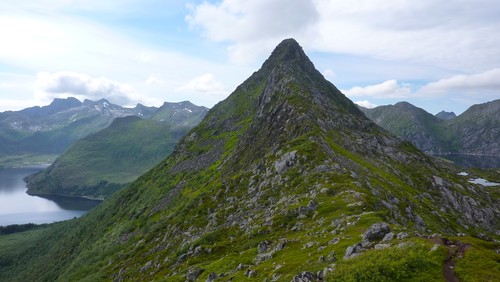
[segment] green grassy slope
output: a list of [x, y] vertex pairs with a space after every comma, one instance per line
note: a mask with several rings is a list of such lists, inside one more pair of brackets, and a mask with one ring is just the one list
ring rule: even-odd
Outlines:
[[109, 195], [126, 184], [132, 181], [158, 163], [171, 153], [176, 143], [189, 128], [179, 128], [173, 129], [165, 123], [131, 116], [130, 117], [118, 118], [107, 128], [76, 142], [69, 150], [57, 159], [51, 166], [32, 177], [28, 178], [28, 193], [35, 195], [56, 194], [75, 196], [84, 196], [101, 198]]

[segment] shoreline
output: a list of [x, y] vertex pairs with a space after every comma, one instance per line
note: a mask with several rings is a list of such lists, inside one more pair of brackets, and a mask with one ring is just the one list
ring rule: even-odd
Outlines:
[[481, 156], [496, 157], [500, 157], [500, 155], [491, 154], [487, 154], [469, 153], [427, 153], [428, 155], [435, 156], [439, 156], [456, 155], [474, 156]]
[[80, 200], [96, 202], [102, 203], [105, 199], [103, 198], [96, 198], [88, 196], [77, 196], [73, 195], [53, 194], [45, 194], [29, 193], [26, 191], [27, 194], [31, 196], [35, 196], [49, 199], [53, 198], [58, 199], [56, 198], [63, 199]]

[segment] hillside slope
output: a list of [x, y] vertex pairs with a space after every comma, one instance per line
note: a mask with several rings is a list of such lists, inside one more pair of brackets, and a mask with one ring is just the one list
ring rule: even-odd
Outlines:
[[385, 129], [402, 138], [410, 141], [421, 150], [431, 153], [442, 153], [444, 148], [448, 148], [448, 139], [440, 125], [441, 120], [422, 109], [414, 106], [407, 102], [400, 102], [393, 105], [385, 106], [381, 106], [371, 109], [363, 109], [366, 116]]
[[421, 150], [433, 154], [445, 154], [450, 153], [457, 154], [500, 155], [500, 100], [495, 100], [490, 102], [482, 104], [474, 105], [457, 117], [450, 115], [444, 116], [448, 113], [440, 113], [442, 117], [434, 116], [424, 110], [414, 106], [406, 102], [401, 102], [394, 105], [382, 106], [371, 109], [362, 109], [366, 116], [388, 131], [406, 140], [410, 141]]
[[26, 178], [28, 189], [27, 194], [46, 196], [54, 195], [75, 196], [97, 198], [105, 198], [126, 184], [131, 182], [157, 164], [172, 152], [175, 145], [184, 134], [197, 124], [195, 122], [190, 126], [178, 126], [174, 128], [166, 123], [152, 120], [146, 120], [133, 116], [115, 119], [109, 127], [78, 141], [52, 164], [47, 168], [36, 174]]
[[[229, 97], [212, 108], [202, 122], [183, 138], [167, 159], [85, 216], [77, 220], [53, 225], [49, 228], [10, 236], [0, 240], [0, 279], [15, 281], [37, 280], [42, 281], [243, 281], [247, 280], [296, 281], [371, 281], [443, 280], [445, 273], [465, 279], [496, 280], [500, 275], [496, 267], [499, 257], [491, 238], [498, 239], [499, 225], [498, 192], [471, 184], [453, 166], [437, 163], [409, 143], [396, 138], [370, 121], [358, 108], [320, 74], [295, 40], [287, 39], [278, 45], [264, 65], [235, 90]], [[451, 242], [468, 247], [464, 257], [452, 255]], [[457, 263], [450, 274], [449, 262]], [[468, 236], [456, 237], [457, 232]]]

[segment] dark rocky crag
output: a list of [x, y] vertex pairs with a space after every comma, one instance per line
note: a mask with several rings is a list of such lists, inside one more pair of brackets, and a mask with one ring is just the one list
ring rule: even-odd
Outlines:
[[[62, 230], [72, 230], [59, 239], [59, 247], [25, 263], [32, 269], [41, 269], [41, 261], [65, 257], [58, 267], [43, 271], [43, 280], [71, 280], [88, 279], [126, 281], [151, 280], [183, 281], [223, 281], [257, 279], [271, 281], [312, 281], [333, 279], [347, 268], [342, 262], [375, 253], [377, 249], [398, 250], [411, 254], [425, 248], [424, 257], [435, 257], [422, 235], [440, 233], [452, 236], [461, 233], [499, 239], [499, 202], [487, 189], [468, 183], [466, 178], [458, 176], [456, 167], [438, 163], [410, 144], [385, 131], [370, 120], [332, 84], [319, 73], [295, 40], [287, 39], [278, 45], [261, 69], [253, 74], [226, 99], [211, 109], [203, 121], [181, 140], [170, 157], [82, 219], [49, 232], [47, 236], [53, 236]], [[425, 273], [413, 273], [410, 267], [400, 278], [425, 277]], [[440, 264], [436, 272], [428, 275], [435, 278], [442, 274]], [[30, 278], [28, 273], [20, 271], [17, 277]], [[428, 271], [437, 268], [431, 263]], [[79, 241], [70, 239], [78, 235]]]

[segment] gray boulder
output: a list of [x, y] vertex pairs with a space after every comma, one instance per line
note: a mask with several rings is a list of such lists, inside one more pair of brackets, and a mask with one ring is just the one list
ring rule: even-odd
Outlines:
[[397, 234], [397, 238], [400, 239], [404, 239], [408, 237], [409, 237], [408, 233], [404, 232], [401, 232]]
[[258, 254], [259, 254], [263, 253], [267, 251], [270, 244], [270, 242], [268, 241], [262, 241], [264, 242], [260, 242], [257, 247]]
[[276, 171], [280, 174], [285, 171], [287, 170], [294, 165], [295, 165], [297, 156], [296, 155], [297, 151], [293, 151], [288, 153], [287, 153], [282, 156], [281, 159], [275, 162], [275, 167]]
[[319, 281], [319, 279], [317, 275], [311, 272], [306, 271], [297, 275], [292, 278], [291, 282], [310, 282]]
[[205, 271], [204, 269], [192, 268], [191, 267], [188, 271], [186, 277], [188, 282], [189, 281], [196, 281], [199, 276]]
[[393, 232], [391, 232], [387, 233], [383, 238], [382, 241], [389, 241], [393, 240], [394, 236], [395, 236]]
[[363, 236], [363, 240], [373, 241], [381, 239], [383, 239], [386, 234], [390, 232], [390, 228], [388, 224], [384, 222], [380, 222], [382, 223], [377, 223], [370, 226]]
[[348, 259], [354, 257], [358, 255], [363, 251], [363, 247], [362, 247], [361, 243], [360, 243], [347, 247], [346, 252], [344, 256], [344, 259]]
[[317, 209], [319, 205], [315, 201], [311, 200], [308, 204], [307, 208], [311, 211], [313, 211]]

